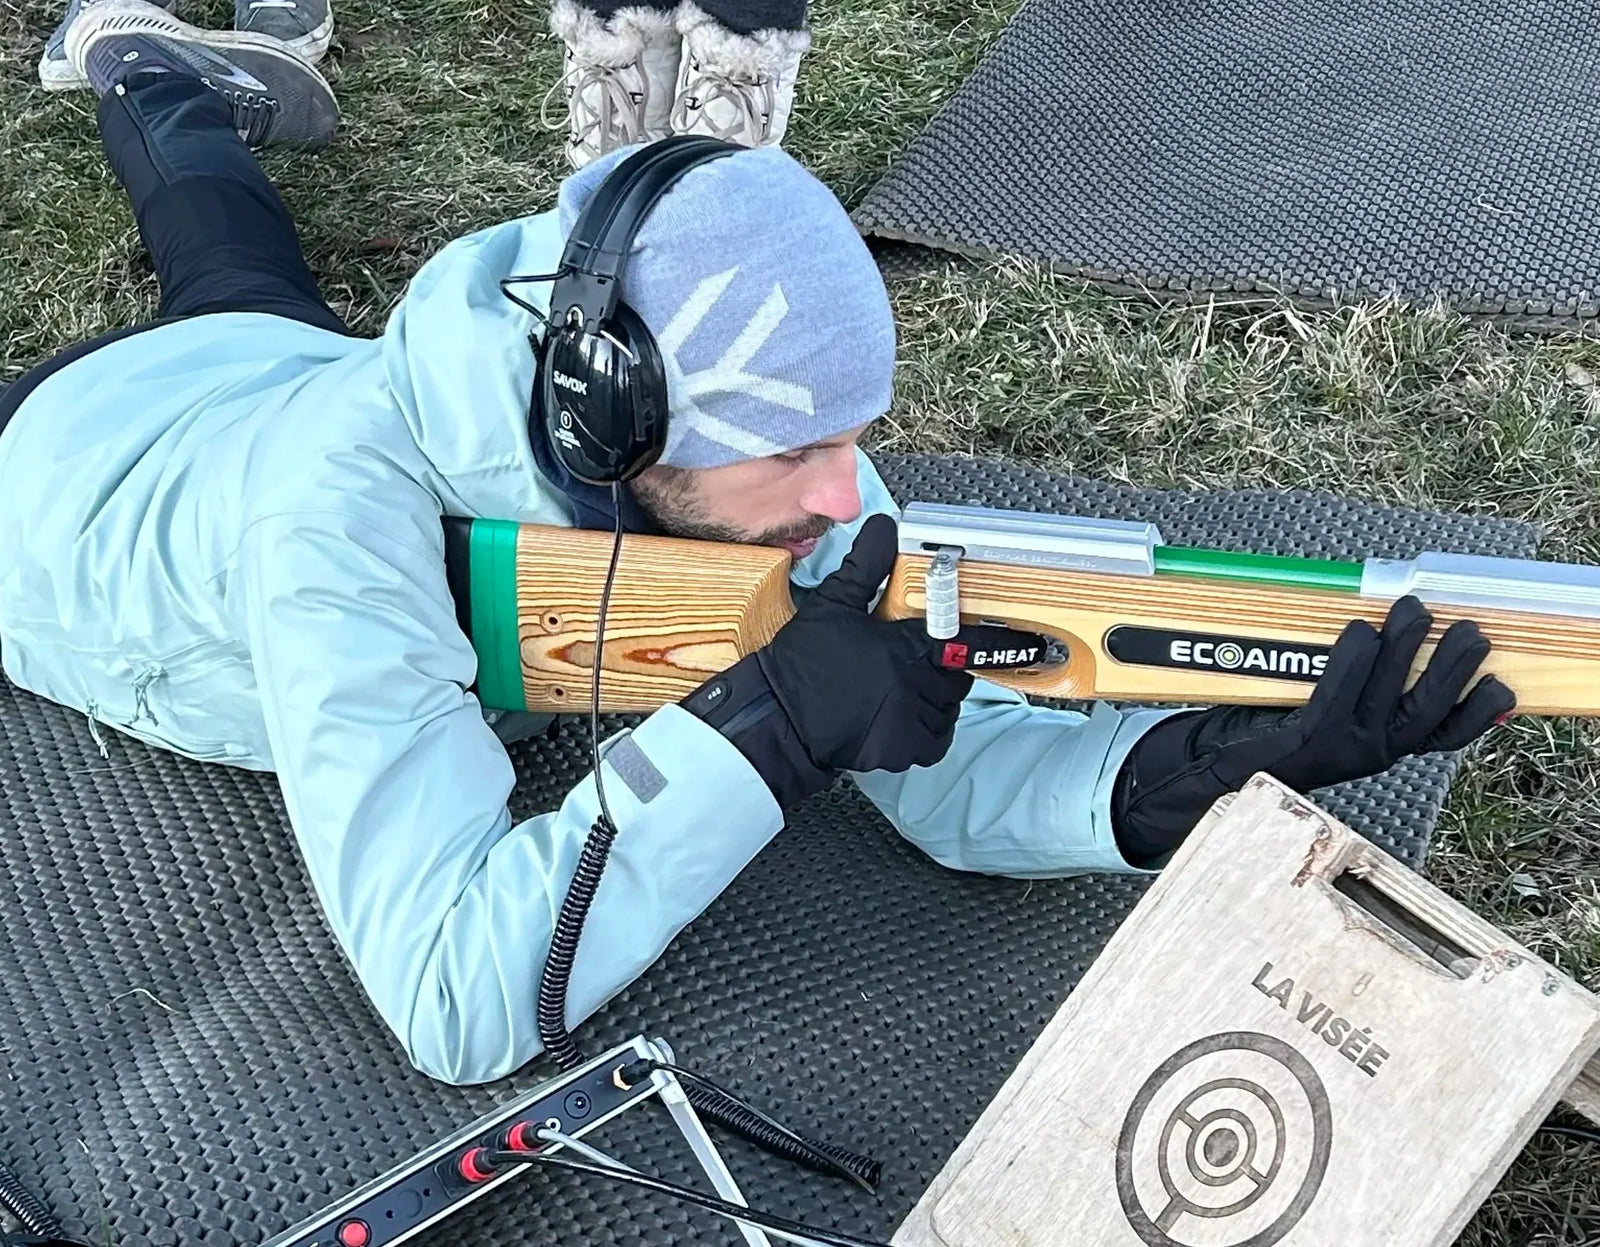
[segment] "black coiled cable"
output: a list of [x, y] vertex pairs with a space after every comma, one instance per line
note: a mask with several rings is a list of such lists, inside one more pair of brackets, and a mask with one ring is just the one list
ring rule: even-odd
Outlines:
[[[566, 1070], [585, 1061], [565, 1024], [567, 988], [582, 929], [617, 832], [603, 815], [593, 824], [559, 915], [539, 990], [538, 1019], [542, 1043], [549, 1054]], [[803, 1139], [725, 1091], [698, 1077], [684, 1089], [689, 1102], [702, 1117], [726, 1128], [774, 1154], [820, 1173], [846, 1177], [870, 1190], [875, 1188], [881, 1176], [880, 1163], [837, 1146]]]
[[61, 1225], [23, 1184], [18, 1176], [8, 1167], [0, 1162], [0, 1204], [29, 1233], [44, 1238], [60, 1238], [63, 1232]]
[[[598, 610], [594, 651], [590, 724], [592, 765], [600, 813], [592, 825], [556, 922], [538, 991], [537, 1018], [543, 1048], [564, 1069], [574, 1068], [584, 1060], [566, 1025], [566, 1005], [571, 972], [585, 922], [618, 832], [606, 801], [601, 771], [598, 718], [605, 618], [622, 544], [620, 484], [613, 484], [613, 505], [617, 517], [612, 554]], [[821, 1173], [846, 1177], [871, 1190], [882, 1176], [879, 1162], [833, 1145], [807, 1141], [705, 1079], [696, 1077], [685, 1090], [690, 1103], [704, 1119], [721, 1125], [769, 1152]]]
[[596, 819], [585, 842], [575, 874], [558, 916], [538, 993], [538, 1026], [545, 1049], [565, 1070], [581, 1064], [583, 1059], [565, 1024], [568, 983], [587, 914], [597, 889], [617, 831], [608, 818], [603, 815]]
[[764, 1229], [780, 1236], [825, 1247], [889, 1247], [882, 1243], [795, 1221], [739, 1203], [734, 1203], [638, 1171], [597, 1153], [603, 1164], [550, 1151], [499, 1150], [486, 1152], [482, 1162], [495, 1169], [536, 1165], [559, 1168], [629, 1184], [670, 1196], [686, 1203], [708, 1209], [747, 1225]]
[[819, 1173], [841, 1177], [840, 1171], [869, 1191], [874, 1190], [881, 1177], [881, 1164], [873, 1159], [831, 1144], [805, 1140], [791, 1133], [774, 1129], [748, 1107], [736, 1099], [698, 1087], [685, 1088], [687, 1098], [699, 1114], [771, 1153]]

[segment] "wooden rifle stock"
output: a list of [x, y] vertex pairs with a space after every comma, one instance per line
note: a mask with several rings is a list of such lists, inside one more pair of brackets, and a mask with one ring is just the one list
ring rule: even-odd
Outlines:
[[[1348, 621], [1360, 617], [1380, 626], [1390, 603], [1352, 593], [1174, 575], [1144, 577], [972, 561], [960, 565], [960, 599], [963, 622], [996, 622], [1044, 634], [1065, 644], [1068, 661], [1051, 667], [973, 673], [1036, 696], [1194, 704], [1299, 704], [1309, 698], [1324, 654]], [[682, 698], [711, 676], [766, 643], [793, 614], [787, 552], [772, 548], [625, 535], [606, 619], [599, 708], [605, 712], [647, 712]], [[591, 698], [595, 626], [613, 541], [611, 533], [496, 521], [449, 521], [447, 525], [472, 525], [448, 542], [451, 588], [480, 660], [477, 694], [489, 708], [555, 713], [588, 711]], [[1516, 693], [1519, 714], [1600, 714], [1600, 617], [1430, 604], [1436, 622], [1412, 672], [1421, 671], [1444, 629], [1459, 617], [1477, 620], [1494, 647], [1482, 670], [1498, 675]], [[877, 612], [886, 619], [922, 616], [929, 556], [901, 554]]]

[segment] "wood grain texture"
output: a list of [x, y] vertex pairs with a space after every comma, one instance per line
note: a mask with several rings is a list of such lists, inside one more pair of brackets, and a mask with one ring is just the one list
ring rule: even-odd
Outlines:
[[1541, 1121], [1600, 1047], [1600, 1000], [1308, 802], [1263, 775], [1209, 814], [1100, 955], [894, 1236], [896, 1247], [1043, 1247], [1082, 1242], [1107, 1247], [1160, 1243], [1224, 1247], [1281, 1242], [1297, 1247], [1441, 1247], [1452, 1242]]
[[[601, 709], [614, 712], [651, 711], [680, 698], [768, 641], [793, 614], [788, 578], [791, 556], [779, 549], [626, 534], [607, 611], [601, 685]], [[523, 685], [529, 710], [555, 713], [590, 707], [596, 622], [613, 543], [610, 533], [525, 525], [517, 533], [517, 615]]]
[[[1105, 634], [1118, 624], [1257, 638], [1291, 644], [1330, 645], [1352, 617], [1382, 624], [1387, 604], [1349, 595], [1176, 577], [1140, 578], [973, 563], [960, 570], [963, 619], [995, 620], [1056, 637], [1068, 646], [1069, 662], [1041, 672], [987, 672], [994, 681], [1037, 696], [1207, 704], [1295, 704], [1306, 700], [1315, 684], [1208, 669], [1137, 666], [1116, 661], [1105, 652]], [[787, 582], [789, 555], [770, 548], [631, 535], [626, 538], [608, 624], [601, 710], [648, 712], [680, 697], [766, 642], [793, 613]], [[524, 689], [529, 709], [554, 713], [589, 704], [595, 616], [611, 548], [610, 534], [526, 525], [518, 533], [517, 609]], [[1600, 621], [1513, 612], [1442, 607], [1415, 669], [1420, 671], [1449, 622], [1466, 615], [1480, 622], [1495, 647], [1485, 664], [1517, 694], [1519, 713], [1600, 715]], [[922, 587], [927, 558], [901, 556], [877, 612], [887, 618], [918, 617], [926, 610]]]
[[1563, 1096], [1564, 1102], [1596, 1124], [1600, 1126], [1600, 1056], [1592, 1059]]
[[[1128, 625], [1252, 637], [1302, 644], [1331, 645], [1347, 621], [1359, 617], [1381, 626], [1388, 603], [1344, 594], [1170, 576], [1142, 578], [973, 563], [961, 565], [961, 611], [966, 622], [987, 619], [1045, 633], [1068, 644], [1070, 662], [1043, 673], [997, 673], [991, 678], [1028, 693], [1052, 697], [1216, 704], [1292, 704], [1306, 700], [1315, 685], [1212, 670], [1135, 666], [1118, 662], [1105, 652], [1104, 637], [1113, 626]], [[1460, 617], [1478, 621], [1494, 648], [1481, 670], [1497, 674], [1517, 695], [1519, 714], [1600, 714], [1600, 621], [1478, 608], [1434, 607], [1435, 624], [1413, 670], [1419, 673], [1446, 627]], [[929, 558], [904, 555], [898, 562], [878, 612], [892, 619], [924, 615], [923, 583]]]

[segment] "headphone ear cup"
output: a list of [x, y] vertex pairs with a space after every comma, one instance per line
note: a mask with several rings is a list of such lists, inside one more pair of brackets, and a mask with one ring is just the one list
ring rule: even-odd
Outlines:
[[553, 280], [549, 319], [526, 304], [546, 324], [529, 412], [530, 436], [543, 442], [572, 475], [593, 485], [628, 480], [656, 462], [665, 450], [669, 411], [666, 375], [659, 349], [643, 320], [620, 299], [624, 259], [649, 212], [680, 178], [699, 165], [747, 150], [742, 144], [677, 134], [641, 148], [609, 173], [579, 214], [566, 241], [559, 270], [546, 276], [504, 280]]
[[535, 341], [535, 367], [529, 413], [529, 438], [547, 445], [560, 463], [572, 471], [571, 451], [556, 434], [561, 424], [562, 408], [552, 389], [551, 374], [558, 351], [560, 333], [551, 327], [542, 338]]
[[545, 438], [559, 462], [578, 479], [594, 485], [628, 480], [656, 462], [665, 447], [668, 413], [667, 384], [659, 350], [644, 321], [623, 303], [599, 335], [566, 326], [552, 331], [541, 349], [535, 383], [536, 435]]
[[630, 419], [624, 434], [629, 444], [627, 468], [620, 479], [629, 479], [658, 461], [665, 448], [669, 415], [669, 398], [664, 364], [656, 341], [642, 318], [624, 302], [619, 302], [607, 330], [626, 349], [618, 367], [625, 370], [626, 382], [620, 388]]

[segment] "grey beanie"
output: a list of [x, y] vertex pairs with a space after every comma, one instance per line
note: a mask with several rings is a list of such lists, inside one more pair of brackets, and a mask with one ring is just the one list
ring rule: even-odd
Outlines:
[[[660, 199], [641, 227], [624, 268], [620, 296], [641, 316], [660, 346], [668, 377], [669, 425], [662, 463], [685, 468], [707, 468], [792, 450], [867, 423], [885, 413], [891, 401], [896, 332], [880, 272], [842, 204], [827, 187], [779, 147], [740, 151], [692, 169]], [[564, 237], [609, 170], [639, 148], [635, 145], [606, 154], [564, 180], [557, 207]]]

